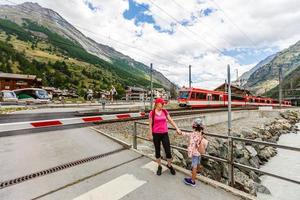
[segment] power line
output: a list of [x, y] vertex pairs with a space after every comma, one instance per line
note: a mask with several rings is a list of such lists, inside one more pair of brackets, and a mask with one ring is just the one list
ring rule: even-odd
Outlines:
[[[70, 24], [75, 27], [86, 31], [93, 34], [98, 35], [96, 36], [100, 35], [106, 39], [113, 41], [116, 43], [123, 45], [130, 48], [135, 49], [142, 52], [147, 55], [150, 54], [157, 57], [162, 58], [160, 59], [165, 60], [169, 63], [177, 64], [178, 65], [182, 65], [186, 66], [188, 64], [178, 63], [180, 62], [170, 60], [165, 58], [161, 56], [145, 50], [143, 50], [134, 46], [130, 45], [120, 41], [114, 39], [103, 35], [99, 33], [94, 32], [90, 30], [79, 26], [75, 24]], [[66, 21], [49, 15], [44, 13], [42, 14], [44, 15], [55, 19], [58, 21], [64, 22], [65, 23]], [[26, 11], [26, 9], [29, 11], [41, 14], [41, 13], [35, 11], [35, 10], [27, 8], [27, 7], [22, 6]], [[9, 0], [4, 0], [15, 5], [20, 5], [20, 4], [13, 2]], [[155, 60], [154, 59], [146, 56], [140, 56], [146, 58], [147, 58], [151, 61]], [[69, 45], [71, 44], [64, 43], [64, 44]], [[157, 62], [160, 63], [161, 61]]]
[[[187, 27], [182, 25], [181, 22], [167, 12], [162, 8], [156, 4], [151, 0], [148, 0], [149, 2], [160, 10], [164, 13], [170, 18], [176, 22], [176, 23], [180, 25], [185, 29], [194, 35], [196, 35], [200, 37], [200, 38], [203, 37]], [[200, 40], [207, 45], [205, 46], [210, 46], [212, 47], [222, 54], [225, 55], [222, 51], [223, 50], [221, 50], [212, 44], [208, 42], [203, 39]], [[199, 41], [192, 38], [192, 39], [198, 43], [199, 43]], [[145, 9], [149, 10], [148, 8]]]
[[[202, 20], [198, 19], [200, 20], [197, 20], [197, 22], [201, 23], [206, 27], [210, 29], [210, 31], [220, 38], [228, 44], [230, 45], [230, 42], [227, 40], [221, 35], [216, 32], [215, 31], [213, 28], [206, 23], [205, 24]], [[172, 1], [172, 2], [182, 9], [188, 13], [190, 13], [190, 11], [188, 10], [180, 4], [175, 0]]]
[[224, 13], [224, 15], [232, 24], [234, 26], [245, 36], [243, 37], [246, 37], [255, 48], [256, 46], [255, 42], [242, 30], [232, 19], [231, 21], [231, 19], [223, 9], [213, 0], [209, 1], [214, 3], [213, 4], [220, 10], [220, 11]]

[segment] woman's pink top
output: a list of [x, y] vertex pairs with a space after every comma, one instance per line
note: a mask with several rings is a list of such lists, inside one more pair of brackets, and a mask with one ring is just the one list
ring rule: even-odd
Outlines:
[[[164, 112], [162, 109], [159, 116], [157, 112], [155, 112], [154, 122], [151, 123], [155, 123], [154, 124], [152, 128], [152, 133], [156, 134], [160, 134], [167, 133], [168, 131], [167, 115], [169, 114], [168, 111], [165, 110]], [[149, 119], [152, 119], [153, 112], [152, 110], [149, 114]]]

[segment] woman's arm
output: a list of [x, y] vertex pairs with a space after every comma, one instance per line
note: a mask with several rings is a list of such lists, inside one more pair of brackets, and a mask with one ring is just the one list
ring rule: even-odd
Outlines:
[[149, 119], [149, 131], [147, 137], [149, 140], [152, 140], [152, 122], [153, 124], [152, 120], [152, 116], [150, 116]]
[[176, 124], [170, 116], [168, 113], [167, 118], [169, 122], [176, 130], [178, 134], [182, 134], [180, 129], [178, 128]]

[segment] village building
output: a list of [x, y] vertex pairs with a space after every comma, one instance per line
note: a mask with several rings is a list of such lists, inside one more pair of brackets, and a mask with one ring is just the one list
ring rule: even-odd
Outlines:
[[26, 88], [41, 88], [42, 86], [42, 79], [38, 78], [34, 75], [16, 74], [10, 73], [6, 73], [0, 72], [0, 90], [12, 90]]

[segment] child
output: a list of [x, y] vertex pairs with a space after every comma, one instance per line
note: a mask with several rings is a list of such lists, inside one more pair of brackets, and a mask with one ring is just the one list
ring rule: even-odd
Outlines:
[[186, 178], [184, 179], [184, 183], [188, 185], [195, 186], [196, 184], [195, 182], [197, 174], [197, 168], [201, 161], [201, 154], [205, 154], [205, 153], [208, 143], [207, 139], [205, 139], [203, 129], [204, 131], [204, 126], [202, 120], [203, 119], [198, 118], [194, 120], [193, 125], [193, 132], [182, 132], [182, 135], [187, 136], [189, 137], [188, 156], [193, 159], [192, 160], [192, 173], [191, 178]]

